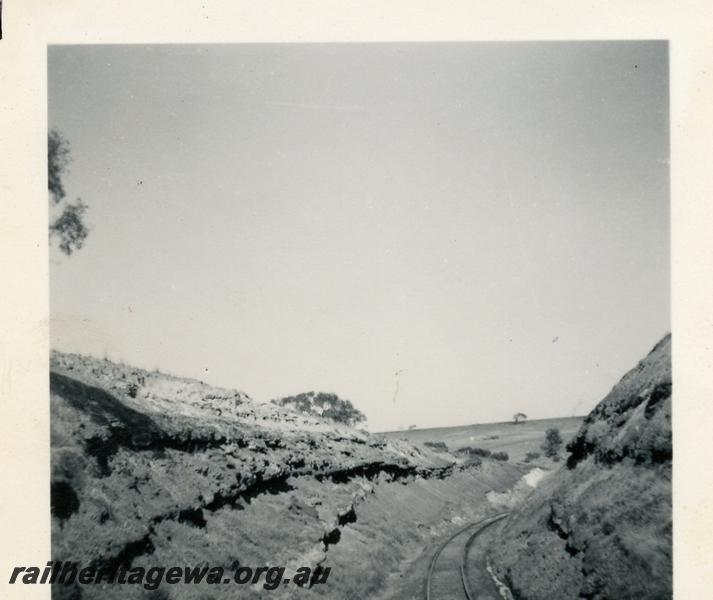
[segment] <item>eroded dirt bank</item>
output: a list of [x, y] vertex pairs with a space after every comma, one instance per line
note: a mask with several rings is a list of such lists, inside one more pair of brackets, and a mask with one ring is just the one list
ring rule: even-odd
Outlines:
[[505, 525], [500, 540], [491, 550], [492, 563], [498, 576], [508, 584], [516, 598], [531, 600], [583, 598], [596, 599], [670, 598], [672, 594], [672, 542], [671, 485], [672, 450], [671, 429], [671, 338], [669, 334], [633, 369], [627, 373], [585, 420], [579, 432], [568, 446], [569, 456], [566, 465], [545, 479]]
[[[51, 364], [52, 490], [52, 558], [105, 567], [209, 565], [232, 569], [235, 565], [332, 567], [328, 585], [301, 590], [293, 586], [269, 592], [275, 599], [306, 594], [334, 598], [372, 598], [384, 592], [425, 545], [460, 520], [479, 517], [492, 509], [487, 493], [505, 493], [523, 474], [519, 468], [490, 459], [468, 468], [448, 454], [436, 454], [397, 440], [387, 440], [250, 400], [244, 393], [79, 356], [55, 353]], [[260, 597], [266, 593], [260, 586], [172, 585], [150, 593], [139, 586], [93, 585], [54, 588], [55, 598], [165, 598]]]

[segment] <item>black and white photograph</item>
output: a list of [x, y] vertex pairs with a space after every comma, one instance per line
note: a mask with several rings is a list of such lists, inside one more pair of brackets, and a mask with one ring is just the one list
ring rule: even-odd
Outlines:
[[437, 599], [663, 599], [672, 597], [672, 512], [669, 45], [665, 40], [481, 42], [48, 45], [47, 108], [50, 311], [50, 420], [51, 560], [36, 571], [20, 566], [13, 577], [50, 580], [53, 599], [202, 600], [224, 598]]

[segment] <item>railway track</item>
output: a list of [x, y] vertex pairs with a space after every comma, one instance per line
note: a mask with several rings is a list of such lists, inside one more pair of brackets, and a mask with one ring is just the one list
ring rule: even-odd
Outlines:
[[425, 594], [426, 600], [476, 600], [488, 598], [499, 598], [498, 593], [488, 573], [482, 568], [476, 573], [470, 573], [468, 567], [468, 558], [472, 548], [478, 543], [480, 535], [492, 525], [506, 517], [510, 513], [504, 512], [467, 525], [457, 530], [442, 542], [434, 554], [429, 565], [425, 586]]

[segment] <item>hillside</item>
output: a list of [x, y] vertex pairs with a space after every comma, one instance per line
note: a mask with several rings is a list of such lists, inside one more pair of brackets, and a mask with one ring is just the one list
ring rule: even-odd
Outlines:
[[[485, 459], [478, 465], [466, 465], [448, 453], [437, 454], [398, 440], [389, 440], [267, 404], [254, 402], [245, 393], [81, 356], [53, 353], [51, 360], [52, 558], [108, 568], [207, 564], [231, 569], [236, 565], [283, 565], [290, 571], [302, 566], [333, 568], [328, 585], [305, 590], [293, 586], [269, 592], [273, 598], [287, 598], [306, 593], [328, 597], [357, 598], [373, 596], [427, 542], [443, 534], [456, 521], [481, 517], [493, 509], [486, 495], [508, 490], [523, 474], [517, 467]], [[211, 585], [169, 586], [151, 592], [136, 586], [101, 585], [53, 587], [54, 598], [191, 598], [236, 597], [236, 587]], [[264, 596], [263, 588], [243, 586], [238, 598]]]
[[509, 585], [515, 598], [531, 600], [583, 598], [606, 599], [670, 598], [672, 594], [671, 435], [671, 336], [667, 334], [637, 366], [627, 373], [586, 419], [568, 446], [568, 462], [537, 488], [504, 527], [499, 544], [492, 549], [490, 558], [496, 574]]

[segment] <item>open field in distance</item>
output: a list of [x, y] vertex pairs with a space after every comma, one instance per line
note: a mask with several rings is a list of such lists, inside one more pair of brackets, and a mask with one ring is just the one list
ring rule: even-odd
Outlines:
[[416, 444], [422, 444], [427, 441], [444, 442], [450, 451], [467, 446], [483, 448], [494, 452], [501, 451], [507, 452], [511, 461], [522, 461], [528, 452], [541, 452], [541, 445], [544, 440], [546, 430], [553, 427], [559, 429], [563, 442], [563, 448], [574, 437], [585, 417], [566, 417], [562, 418], [532, 420], [517, 424], [510, 422], [492, 423], [450, 427], [406, 430], [387, 432], [380, 434], [389, 438], [404, 439]]

